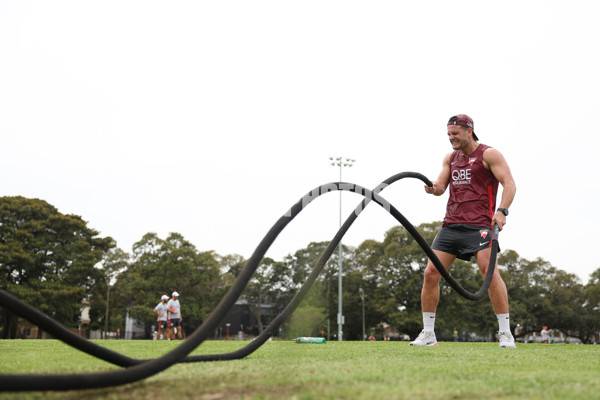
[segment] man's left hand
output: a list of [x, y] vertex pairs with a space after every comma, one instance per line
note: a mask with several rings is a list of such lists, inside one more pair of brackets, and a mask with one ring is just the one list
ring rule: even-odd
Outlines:
[[503, 227], [506, 223], [506, 217], [503, 212], [499, 211], [497, 211], [494, 215], [492, 219], [492, 227], [494, 227], [496, 223], [499, 227], [500, 232], [501, 230], [502, 232]]

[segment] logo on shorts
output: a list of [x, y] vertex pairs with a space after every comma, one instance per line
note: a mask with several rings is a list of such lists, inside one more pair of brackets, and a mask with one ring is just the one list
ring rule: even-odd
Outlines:
[[477, 159], [478, 158], [470, 158], [469, 161], [469, 165], [470, 165], [472, 166]]
[[484, 239], [487, 237], [488, 231], [486, 230], [480, 230], [481, 237]]

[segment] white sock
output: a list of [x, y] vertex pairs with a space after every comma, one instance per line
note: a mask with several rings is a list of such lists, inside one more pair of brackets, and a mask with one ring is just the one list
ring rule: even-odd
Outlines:
[[510, 332], [510, 321], [509, 314], [496, 314], [497, 317], [499, 325], [499, 331], [502, 332]]
[[435, 313], [427, 312], [423, 312], [423, 322], [424, 330], [430, 331], [434, 331], [435, 319]]

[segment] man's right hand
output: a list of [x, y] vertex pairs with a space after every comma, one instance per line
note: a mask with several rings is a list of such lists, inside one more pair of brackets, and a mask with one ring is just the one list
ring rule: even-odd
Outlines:
[[433, 181], [431, 187], [426, 185], [424, 186], [426, 193], [431, 194], [436, 194], [436, 190], [437, 182], [435, 181]]

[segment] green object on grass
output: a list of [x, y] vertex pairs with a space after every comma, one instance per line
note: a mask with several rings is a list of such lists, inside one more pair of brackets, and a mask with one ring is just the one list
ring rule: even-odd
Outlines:
[[307, 343], [322, 344], [326, 344], [326, 340], [325, 338], [317, 337], [300, 337], [293, 340], [297, 343]]

